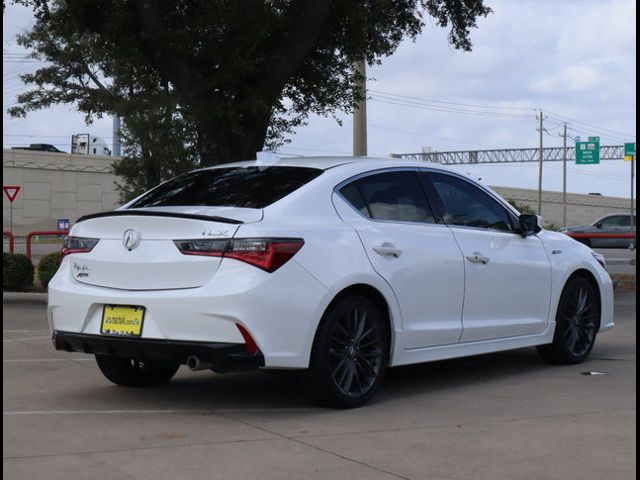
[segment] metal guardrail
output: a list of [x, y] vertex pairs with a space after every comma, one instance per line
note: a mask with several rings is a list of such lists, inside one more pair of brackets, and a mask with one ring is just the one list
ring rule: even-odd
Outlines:
[[9, 253], [13, 254], [14, 253], [15, 239], [14, 235], [11, 232], [7, 231], [3, 231], [3, 238], [7, 237], [9, 241]]
[[44, 236], [64, 236], [68, 235], [69, 231], [67, 230], [57, 230], [55, 231], [37, 231], [31, 232], [27, 235], [26, 240], [26, 255], [31, 261], [32, 255], [31, 246], [33, 237]]

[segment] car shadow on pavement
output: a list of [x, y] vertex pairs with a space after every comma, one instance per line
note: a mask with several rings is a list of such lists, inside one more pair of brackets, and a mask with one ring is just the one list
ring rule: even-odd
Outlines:
[[[148, 399], [153, 399], [153, 407], [177, 409], [196, 408], [211, 410], [294, 409], [315, 408], [305, 394], [303, 372], [276, 371], [218, 374], [211, 372], [190, 372], [183, 366], [176, 377], [166, 385], [152, 388], [135, 389], [112, 386], [79, 392], [83, 400], [89, 402], [103, 400], [138, 404], [143, 403], [150, 409]], [[533, 373], [554, 367], [547, 365], [539, 358], [534, 349], [530, 348], [394, 368], [389, 369], [381, 387], [372, 401], [372, 405], [392, 402], [410, 397], [438, 393], [448, 394], [455, 390], [467, 388], [476, 383], [502, 382], [508, 377]]]

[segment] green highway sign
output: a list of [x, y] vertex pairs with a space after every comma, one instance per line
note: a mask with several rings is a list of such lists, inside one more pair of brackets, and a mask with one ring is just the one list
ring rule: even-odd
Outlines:
[[591, 136], [589, 137], [588, 138], [588, 142], [593, 142], [600, 143], [600, 137], [598, 136]]
[[624, 146], [624, 155], [627, 156], [635, 156], [636, 154], [636, 144], [635, 142], [633, 143], [625, 143]]
[[600, 164], [600, 147], [599, 142], [591, 141], [585, 142], [576, 142], [576, 164], [580, 165], [589, 164]]

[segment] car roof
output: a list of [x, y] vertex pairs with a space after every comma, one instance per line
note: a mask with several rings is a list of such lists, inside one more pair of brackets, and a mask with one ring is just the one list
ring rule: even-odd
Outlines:
[[364, 171], [370, 169], [400, 167], [427, 167], [448, 170], [439, 165], [431, 163], [386, 157], [338, 157], [334, 156], [314, 157], [301, 156], [299, 157], [285, 157], [266, 160], [256, 160], [230, 163], [214, 166], [208, 168], [248, 167], [251, 166], [282, 166], [314, 168], [326, 170], [346, 165], [349, 165], [357, 168], [359, 167]]

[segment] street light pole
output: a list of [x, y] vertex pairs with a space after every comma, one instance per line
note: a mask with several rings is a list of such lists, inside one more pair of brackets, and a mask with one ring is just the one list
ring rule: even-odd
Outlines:
[[363, 97], [354, 107], [353, 118], [353, 156], [367, 156], [367, 123], [366, 100], [366, 63], [364, 59], [355, 63], [354, 68], [357, 78]]

